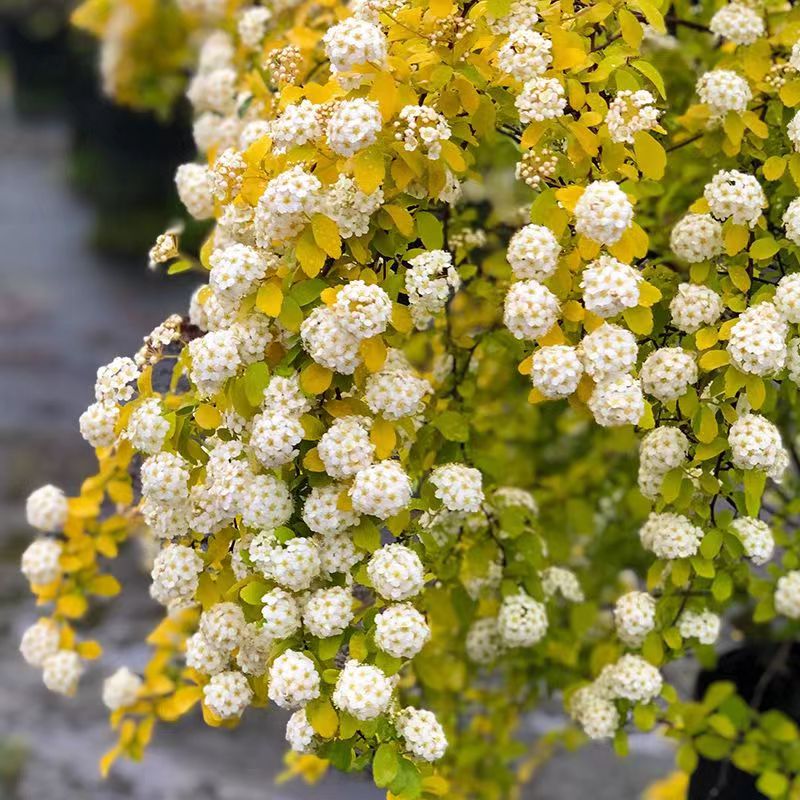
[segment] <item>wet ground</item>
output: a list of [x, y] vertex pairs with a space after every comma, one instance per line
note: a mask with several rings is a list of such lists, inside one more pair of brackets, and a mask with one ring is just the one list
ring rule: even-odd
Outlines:
[[[113, 604], [95, 613], [95, 634], [107, 648], [101, 663], [90, 666], [76, 699], [55, 697], [41, 686], [39, 674], [25, 665], [17, 651], [18, 636], [37, 615], [17, 568], [17, 558], [30, 538], [22, 513], [26, 493], [48, 481], [71, 492], [93, 463], [92, 453], [78, 435], [77, 418], [91, 400], [95, 369], [118, 354], [133, 354], [142, 336], [170, 313], [185, 308], [192, 283], [169, 280], [147, 273], [144, 255], [139, 264], [111, 262], [88, 247], [92, 212], [72, 194], [66, 180], [69, 132], [57, 122], [20, 122], [0, 100], [0, 582], [0, 799], [13, 800], [302, 800], [308, 798], [364, 800], [385, 796], [359, 777], [332, 776], [314, 790], [297, 783], [277, 787], [272, 780], [281, 768], [285, 715], [275, 710], [248, 715], [235, 733], [207, 729], [196, 717], [160, 729], [143, 765], [120, 764], [105, 783], [98, 778], [96, 763], [111, 742], [99, 696], [101, 678], [123, 663], [141, 668], [148, 656], [140, 642], [157, 617], [132, 552], [121, 568], [126, 590]], [[649, 737], [634, 737], [632, 757], [621, 763], [604, 747], [589, 748], [578, 754], [558, 756], [543, 768], [523, 795], [538, 800], [635, 800], [649, 782], [671, 770], [671, 753], [665, 744]], [[531, 719], [532, 730], [546, 728], [550, 721], [544, 714]]]

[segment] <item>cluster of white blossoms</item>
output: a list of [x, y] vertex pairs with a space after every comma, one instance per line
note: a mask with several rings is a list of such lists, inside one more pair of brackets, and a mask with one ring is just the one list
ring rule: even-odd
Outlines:
[[644, 496], [653, 499], [658, 497], [663, 479], [667, 472], [680, 466], [685, 463], [689, 447], [689, 442], [685, 434], [678, 427], [660, 426], [647, 433], [640, 443], [638, 482], [640, 490]]
[[433, 713], [427, 710], [408, 707], [398, 713], [393, 720], [396, 729], [404, 741], [406, 750], [414, 757], [423, 761], [432, 762], [442, 758], [447, 748], [448, 743], [443, 729]]
[[546, 635], [548, 627], [548, 620], [546, 607], [523, 592], [506, 597], [502, 603], [497, 618], [497, 628], [502, 644], [508, 647], [530, 647], [536, 644]]
[[584, 367], [577, 348], [566, 345], [552, 345], [541, 348], [533, 354], [531, 364], [531, 379], [533, 387], [548, 399], [557, 399], [567, 397], [577, 390], [584, 371]]
[[375, 591], [385, 600], [400, 601], [416, 596], [422, 591], [425, 581], [423, 565], [419, 557], [413, 550], [399, 543], [392, 543], [379, 548], [371, 557], [367, 565], [367, 573]]
[[507, 253], [507, 258], [515, 278], [520, 280], [533, 279], [542, 281], [552, 276], [557, 267], [561, 248], [557, 238], [550, 229], [544, 226], [531, 224], [523, 227], [514, 234], [510, 241]]
[[192, 602], [199, 583], [199, 576], [203, 568], [203, 559], [192, 548], [178, 544], [170, 544], [162, 549], [155, 558], [151, 575], [152, 581], [150, 589], [151, 596], [165, 606], [179, 608]]
[[675, 295], [670, 304], [670, 311], [673, 324], [680, 330], [686, 333], [694, 333], [702, 327], [713, 325], [721, 317], [723, 310], [722, 298], [713, 290], [705, 286], [688, 283], [681, 283], [678, 287]]
[[775, 609], [779, 613], [791, 619], [800, 619], [800, 571], [795, 570], [789, 572], [778, 579], [774, 596]]
[[691, 213], [684, 216], [672, 229], [670, 240], [670, 247], [676, 255], [690, 263], [695, 263], [716, 257], [723, 252], [722, 225], [709, 214], [701, 214]]
[[285, 651], [274, 659], [269, 669], [269, 681], [268, 696], [277, 705], [283, 708], [290, 709], [298, 708], [317, 698], [320, 692], [320, 677], [312, 660], [304, 654], [290, 649]]
[[102, 693], [103, 704], [110, 710], [115, 711], [133, 705], [138, 698], [143, 683], [143, 679], [126, 667], [121, 667], [104, 681]]
[[175, 177], [175, 182], [180, 200], [192, 217], [199, 220], [211, 219], [214, 213], [214, 198], [211, 177], [208, 167], [199, 164], [189, 163], [178, 167]]
[[26, 501], [26, 520], [29, 525], [43, 532], [57, 532], [62, 530], [68, 518], [69, 504], [63, 490], [51, 484], [47, 484], [37, 489], [29, 495]]
[[330, 148], [336, 153], [343, 156], [351, 156], [373, 143], [382, 128], [382, 119], [379, 107], [377, 102], [361, 99], [354, 99], [336, 103], [329, 117], [326, 130], [327, 141]]
[[452, 255], [445, 250], [432, 250], [421, 253], [409, 260], [409, 265], [405, 278], [406, 291], [408, 295], [411, 314], [416, 327], [421, 330], [427, 327], [436, 315], [442, 311], [451, 295], [460, 288], [461, 280], [453, 264]]
[[539, 189], [543, 182], [555, 175], [558, 163], [558, 156], [548, 148], [542, 148], [538, 151], [534, 150], [525, 150], [515, 168], [515, 178], [523, 181], [534, 190]]
[[251, 704], [253, 697], [253, 692], [245, 675], [237, 671], [224, 671], [212, 676], [207, 684], [203, 687], [204, 703], [215, 716], [221, 719], [239, 718], [246, 708]]
[[667, 560], [688, 558], [697, 554], [703, 535], [703, 531], [691, 523], [687, 517], [670, 512], [657, 513], [652, 511], [648, 518], [641, 527], [639, 533], [641, 543], [644, 549], [652, 552], [659, 558]]
[[617, 93], [609, 105], [605, 121], [612, 141], [619, 143], [633, 143], [636, 132], [651, 130], [656, 127], [661, 113], [655, 106], [655, 99], [649, 91], [645, 90], [632, 91], [624, 90]]
[[754, 8], [742, 2], [734, 2], [727, 4], [718, 10], [713, 16], [709, 24], [711, 32], [738, 45], [748, 45], [752, 44], [765, 34], [765, 25], [762, 15]]
[[767, 523], [757, 518], [743, 516], [736, 519], [731, 523], [731, 528], [739, 538], [743, 545], [745, 556], [757, 565], [766, 564], [772, 557], [774, 551], [775, 543], [771, 529]]
[[584, 268], [581, 283], [584, 305], [587, 310], [603, 318], [613, 317], [625, 310], [637, 306], [639, 302], [641, 275], [636, 269], [608, 255], [603, 255], [591, 262]]
[[522, 89], [515, 99], [515, 105], [522, 123], [540, 122], [549, 119], [553, 119], [563, 116], [567, 102], [565, 91], [560, 82], [554, 78], [538, 76], [524, 83]]
[[789, 455], [784, 447], [779, 429], [771, 422], [761, 415], [753, 413], [742, 414], [731, 426], [727, 437], [731, 451], [731, 459], [735, 467], [747, 470], [756, 469], [765, 471], [773, 480], [780, 482], [789, 463]]
[[677, 623], [678, 631], [683, 639], [695, 639], [702, 645], [712, 645], [718, 639], [721, 627], [721, 620], [719, 616], [707, 609], [700, 611], [687, 610], [682, 613]]
[[612, 738], [623, 720], [615, 701], [625, 700], [631, 703], [648, 703], [655, 699], [661, 691], [663, 680], [657, 668], [638, 656], [629, 654], [621, 657], [616, 663], [607, 665], [593, 683], [580, 689], [570, 698], [569, 709], [573, 718], [590, 738], [597, 739]]
[[575, 231], [601, 244], [612, 245], [619, 241], [633, 220], [633, 207], [626, 193], [614, 181], [594, 181], [587, 186], [576, 203], [574, 211], [575, 217]]
[[782, 218], [782, 220], [787, 238], [795, 244], [800, 244], [800, 198], [795, 198], [788, 206]]
[[420, 149], [430, 161], [440, 159], [442, 149], [441, 142], [450, 139], [452, 134], [450, 127], [445, 117], [430, 106], [409, 105], [402, 108], [394, 124], [395, 130], [395, 139], [403, 143], [404, 149], [410, 153]]
[[386, 362], [379, 372], [371, 374], [367, 379], [364, 392], [364, 398], [371, 411], [382, 416], [388, 420], [396, 420], [417, 414], [423, 409], [425, 397], [433, 391], [429, 381], [417, 375], [409, 363], [398, 351], [393, 350], [388, 353]]
[[640, 384], [633, 376], [627, 374], [604, 380], [596, 385], [588, 402], [588, 406], [596, 422], [603, 427], [612, 427], [638, 423], [645, 411], [644, 400]]
[[774, 306], [781, 319], [787, 323], [794, 324], [800, 323], [800, 274], [796, 273], [782, 277], [778, 283], [773, 300]]
[[513, 283], [507, 292], [504, 303], [504, 324], [517, 339], [533, 340], [545, 335], [557, 321], [560, 313], [560, 303], [552, 291], [536, 280], [527, 280]]
[[731, 329], [727, 349], [733, 364], [743, 372], [762, 376], [774, 374], [784, 367], [787, 355], [787, 345], [788, 327], [774, 303], [763, 302], [749, 307], [742, 312]]
[[375, 619], [375, 641], [377, 646], [386, 653], [396, 658], [407, 659], [413, 658], [424, 646], [430, 637], [430, 629], [424, 615], [408, 603], [398, 603], [387, 607], [378, 614]]
[[741, 113], [745, 111], [752, 97], [752, 93], [747, 79], [731, 70], [723, 69], [714, 69], [703, 74], [697, 82], [696, 89], [701, 102], [709, 106], [713, 119], [717, 120], [723, 117], [730, 111]]
[[666, 347], [654, 350], [647, 358], [641, 367], [640, 376], [643, 390], [662, 402], [667, 402], [678, 399], [687, 391], [688, 387], [696, 383], [698, 379], [698, 369], [693, 355], [680, 347]]
[[555, 597], [558, 593], [569, 602], [579, 603], [584, 601], [585, 596], [578, 577], [570, 570], [562, 567], [552, 566], [542, 571], [539, 575], [542, 585], [542, 590], [547, 598]]
[[621, 596], [617, 601], [614, 608], [614, 621], [617, 633], [621, 641], [630, 647], [636, 648], [642, 645], [645, 638], [655, 627], [655, 616], [656, 606], [655, 599], [647, 592], [633, 591]]
[[387, 38], [378, 24], [352, 16], [329, 28], [323, 38], [326, 56], [330, 61], [332, 71], [338, 78], [340, 83], [348, 88], [359, 83], [357, 76], [347, 76], [354, 68], [360, 65], [371, 63], [379, 66], [385, 63], [387, 55]]
[[448, 464], [434, 468], [430, 475], [430, 482], [435, 487], [434, 491], [435, 495], [449, 511], [470, 513], [478, 511], [484, 500], [484, 494], [482, 484], [482, 476], [479, 470], [460, 464]]
[[393, 696], [393, 681], [376, 666], [360, 663], [351, 658], [344, 666], [337, 679], [332, 696], [332, 703], [340, 710], [348, 713], [357, 719], [365, 721], [373, 719], [387, 711]]
[[735, 170], [721, 170], [715, 174], [709, 183], [705, 186], [703, 194], [712, 215], [719, 220], [724, 221], [730, 219], [734, 224], [747, 225], [751, 228], [755, 225], [767, 203], [763, 190], [756, 178], [752, 175]]
[[525, 28], [511, 31], [506, 41], [497, 53], [497, 62], [501, 70], [518, 80], [524, 82], [541, 75], [548, 69], [552, 60], [552, 43], [548, 38], [536, 31]]

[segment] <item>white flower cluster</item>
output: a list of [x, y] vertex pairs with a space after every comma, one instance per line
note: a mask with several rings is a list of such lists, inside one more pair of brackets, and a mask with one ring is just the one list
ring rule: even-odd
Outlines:
[[773, 534], [768, 524], [761, 520], [751, 517], [739, 517], [732, 522], [730, 527], [734, 531], [741, 541], [743, 546], [745, 555], [756, 565], [766, 564], [772, 557], [775, 545]]
[[367, 379], [364, 392], [364, 399], [372, 412], [381, 415], [388, 420], [395, 420], [414, 415], [422, 410], [425, 397], [432, 392], [431, 384], [425, 379], [418, 376], [408, 362], [401, 358], [393, 358], [391, 353], [399, 351], [390, 351], [383, 368], [377, 373], [371, 374]]
[[640, 445], [638, 483], [642, 494], [651, 499], [658, 497], [663, 479], [667, 472], [684, 464], [688, 455], [689, 442], [684, 433], [677, 427], [660, 426], [649, 432], [642, 440]]
[[774, 304], [769, 302], [763, 302], [749, 307], [742, 312], [731, 329], [727, 349], [733, 364], [743, 372], [764, 376], [774, 374], [783, 368], [786, 360], [788, 328]]
[[345, 88], [349, 88], [346, 74], [358, 66], [370, 63], [380, 66], [387, 60], [387, 39], [379, 25], [353, 16], [329, 28], [323, 38], [326, 56], [330, 60], [332, 72], [336, 75], [346, 73], [338, 78], [345, 81]]
[[778, 579], [774, 596], [775, 609], [779, 613], [791, 619], [800, 619], [800, 571], [795, 570], [788, 573]]
[[367, 721], [375, 718], [387, 711], [392, 699], [393, 685], [389, 678], [376, 666], [362, 664], [352, 659], [347, 661], [339, 675], [332, 696], [332, 701], [335, 707], [349, 714], [359, 720]]
[[68, 501], [63, 491], [54, 485], [48, 484], [37, 489], [29, 495], [26, 501], [26, 519], [28, 524], [43, 532], [54, 532], [62, 530], [67, 520], [68, 514]]
[[640, 374], [643, 390], [662, 402], [667, 402], [678, 399], [687, 391], [688, 387], [696, 383], [698, 379], [698, 369], [693, 355], [680, 347], [667, 347], [654, 350], [643, 363]]
[[472, 513], [479, 510], [484, 500], [484, 494], [482, 484], [482, 476], [479, 470], [460, 464], [451, 463], [435, 468], [430, 475], [431, 484], [435, 487], [435, 495], [449, 511]]
[[610, 323], [604, 323], [582, 339], [578, 351], [586, 373], [598, 382], [611, 378], [618, 377], [630, 372], [635, 367], [638, 354], [638, 348], [634, 334], [626, 328]]
[[789, 456], [783, 445], [780, 432], [774, 424], [759, 414], [749, 413], [742, 415], [731, 425], [728, 436], [732, 461], [735, 467], [746, 470], [757, 469], [765, 471], [774, 480], [780, 482], [789, 463]]
[[25, 661], [30, 665], [34, 667], [42, 668], [47, 657], [58, 652], [60, 643], [60, 632], [57, 625], [50, 618], [42, 618], [26, 629], [21, 638], [19, 649]]
[[525, 226], [516, 232], [511, 238], [507, 253], [508, 260], [515, 278], [520, 280], [531, 279], [542, 281], [552, 276], [558, 266], [558, 259], [561, 249], [557, 238], [549, 228], [539, 225], [530, 224]]
[[617, 93], [609, 105], [605, 121], [612, 141], [619, 143], [633, 143], [635, 132], [651, 130], [657, 126], [659, 118], [661, 112], [655, 107], [655, 99], [649, 91], [645, 90], [632, 91], [624, 90]]
[[718, 10], [711, 19], [709, 26], [711, 32], [738, 45], [751, 45], [765, 34], [765, 26], [763, 18], [754, 8], [742, 2], [733, 1]]
[[314, 730], [308, 721], [305, 709], [301, 708], [293, 713], [287, 723], [286, 730], [286, 739], [292, 751], [299, 753], [313, 753], [316, 747], [316, 735]]
[[670, 247], [677, 256], [690, 263], [695, 263], [716, 257], [723, 252], [722, 225], [709, 214], [701, 214], [691, 213], [684, 216], [672, 229], [670, 240]]
[[202, 337], [191, 341], [188, 348], [191, 360], [190, 377], [203, 396], [211, 396], [220, 390], [227, 379], [235, 376], [241, 363], [236, 337], [227, 330], [210, 331]]
[[43, 537], [35, 540], [26, 548], [21, 557], [21, 571], [32, 586], [44, 586], [57, 580], [61, 575], [62, 571], [60, 563], [62, 552], [62, 543], [55, 539]]
[[465, 646], [468, 658], [476, 664], [485, 665], [491, 664], [500, 654], [504, 648], [498, 628], [498, 620], [494, 616], [476, 620], [468, 630], [465, 642]]
[[773, 300], [774, 306], [780, 316], [785, 322], [793, 324], [800, 323], [800, 273], [794, 273], [781, 278], [776, 288]]
[[550, 598], [560, 594], [565, 600], [576, 603], [584, 602], [585, 597], [578, 578], [572, 571], [562, 567], [551, 566], [540, 572], [539, 576], [542, 583], [542, 588], [546, 597]]
[[692, 524], [688, 518], [682, 515], [669, 512], [657, 513], [652, 511], [648, 518], [641, 527], [639, 533], [641, 543], [644, 549], [652, 552], [658, 557], [666, 560], [688, 558], [697, 553], [703, 536], [703, 531]]
[[700, 101], [709, 106], [715, 120], [723, 117], [730, 111], [741, 113], [745, 111], [752, 97], [752, 93], [747, 79], [730, 70], [724, 69], [715, 69], [702, 74], [697, 83], [696, 88]]
[[269, 669], [269, 682], [268, 695], [270, 699], [282, 708], [293, 709], [304, 705], [319, 696], [320, 690], [320, 677], [311, 659], [303, 653], [290, 649], [285, 651], [275, 659]]
[[443, 250], [432, 250], [419, 254], [410, 260], [405, 280], [412, 318], [417, 328], [421, 330], [428, 326], [435, 316], [443, 310], [452, 293], [457, 291], [462, 283], [453, 263], [451, 254]]
[[614, 181], [594, 181], [587, 186], [575, 205], [575, 232], [602, 244], [609, 245], [615, 244], [623, 235], [633, 221], [633, 207], [626, 193]]
[[412, 550], [398, 542], [385, 545], [373, 553], [367, 565], [367, 573], [376, 592], [386, 600], [399, 601], [408, 599], [420, 593], [425, 584], [424, 568], [419, 556]]
[[407, 105], [401, 109], [395, 122], [395, 139], [403, 143], [404, 149], [409, 152], [420, 150], [425, 153], [428, 159], [433, 160], [439, 159], [441, 155], [441, 142], [450, 139], [452, 134], [449, 124], [444, 116], [429, 106]]
[[79, 419], [79, 426], [82, 437], [94, 448], [111, 446], [116, 440], [116, 427], [119, 419], [120, 411], [119, 406], [112, 400], [102, 400], [91, 404], [81, 415]]
[[142, 679], [126, 667], [122, 667], [104, 681], [102, 692], [103, 703], [109, 710], [113, 711], [133, 705], [136, 701], [143, 683]]
[[316, 106], [309, 99], [304, 99], [298, 103], [287, 106], [281, 115], [270, 125], [269, 132], [273, 142], [273, 152], [281, 154], [293, 147], [302, 145], [320, 138], [323, 132]]
[[563, 116], [567, 104], [566, 95], [563, 87], [557, 79], [539, 76], [526, 81], [515, 100], [515, 105], [522, 123], [528, 123], [553, 119]]
[[756, 224], [767, 202], [762, 188], [754, 176], [735, 170], [722, 170], [716, 173], [704, 189], [704, 197], [713, 216], [722, 221], [731, 219], [734, 224], [747, 225], [752, 228]]
[[378, 102], [362, 99], [340, 101], [334, 107], [327, 124], [326, 135], [328, 144], [334, 152], [345, 157], [353, 155], [373, 143], [382, 128], [382, 119]]
[[214, 204], [213, 187], [209, 169], [205, 166], [189, 162], [178, 167], [175, 177], [175, 181], [179, 197], [186, 209], [195, 219], [202, 220], [211, 218], [214, 214]]
[[140, 372], [134, 361], [127, 357], [117, 357], [108, 364], [98, 369], [95, 387], [95, 396], [97, 401], [111, 400], [120, 403], [128, 402], [134, 395], [133, 383], [139, 376]]
[[160, 452], [170, 428], [170, 422], [163, 416], [161, 402], [158, 398], [149, 398], [138, 405], [131, 415], [125, 430], [124, 435], [138, 451], [151, 455]]
[[336, 372], [347, 375], [352, 374], [361, 362], [360, 349], [360, 340], [340, 325], [333, 310], [327, 306], [318, 306], [306, 317], [301, 326], [301, 337], [304, 348], [315, 362]]
[[617, 601], [614, 608], [614, 620], [617, 633], [621, 641], [630, 647], [636, 648], [640, 647], [646, 637], [655, 627], [655, 621], [656, 603], [654, 598], [646, 592], [634, 591], [621, 596]]
[[682, 613], [677, 623], [678, 631], [683, 639], [696, 639], [700, 644], [707, 645], [714, 644], [719, 636], [721, 625], [721, 620], [719, 616], [708, 610], [698, 611], [687, 610]]
[[641, 275], [636, 269], [606, 254], [587, 264], [583, 272], [581, 283], [584, 305], [587, 310], [603, 318], [613, 317], [625, 310], [637, 306], [639, 302]]
[[53, 692], [67, 696], [73, 696], [77, 689], [78, 684], [84, 670], [84, 666], [78, 653], [74, 651], [60, 648], [57, 652], [46, 657], [43, 663], [42, 679], [47, 689]]
[[246, 677], [243, 673], [236, 671], [223, 671], [211, 677], [210, 681], [203, 687], [204, 702], [206, 707], [219, 719], [227, 719], [238, 718], [251, 703], [254, 695]]
[[351, 592], [343, 587], [333, 586], [332, 587], [319, 589], [311, 593], [305, 602], [303, 610], [303, 623], [307, 631], [318, 638], [326, 638], [340, 634], [349, 626], [353, 618], [352, 601]]
[[149, 593], [155, 600], [168, 607], [180, 607], [192, 603], [199, 581], [199, 576], [203, 569], [203, 559], [191, 548], [183, 545], [171, 544], [163, 548], [155, 558], [151, 574], [152, 582]]
[[640, 385], [632, 376], [627, 374], [603, 380], [596, 385], [588, 402], [588, 406], [596, 422], [604, 427], [612, 427], [630, 424], [637, 424], [644, 413], [644, 399]]
[[514, 283], [509, 289], [504, 302], [504, 324], [517, 339], [536, 339], [545, 335], [558, 320], [560, 309], [559, 301], [554, 293], [534, 279]]
[[782, 222], [784, 226], [787, 238], [795, 244], [800, 244], [800, 198], [795, 198], [788, 206], [782, 218]]
[[443, 729], [433, 713], [427, 710], [408, 707], [402, 710], [394, 719], [396, 729], [404, 741], [406, 749], [413, 757], [430, 763], [443, 757], [448, 743]]
[[548, 627], [548, 619], [545, 606], [522, 592], [515, 595], [510, 595], [503, 600], [497, 618], [497, 627], [501, 641], [506, 647], [530, 647], [536, 644], [546, 635]]
[[548, 399], [555, 399], [567, 397], [577, 389], [583, 374], [584, 368], [578, 350], [568, 345], [552, 345], [541, 348], [533, 354], [531, 365], [531, 379], [533, 387]]
[[518, 80], [524, 82], [542, 75], [550, 66], [552, 59], [552, 44], [549, 39], [536, 31], [530, 29], [522, 28], [511, 31], [505, 43], [499, 50], [497, 54], [497, 62], [501, 70]]
[[424, 615], [408, 603], [398, 603], [387, 607], [378, 614], [375, 619], [375, 641], [377, 646], [386, 653], [396, 658], [407, 659], [413, 658], [424, 646], [430, 637], [430, 629]]
[[670, 311], [673, 324], [680, 330], [686, 333], [694, 333], [705, 325], [712, 325], [717, 322], [723, 311], [723, 306], [721, 297], [711, 289], [702, 285], [683, 283], [678, 286], [677, 291], [670, 304]]
[[360, 517], [352, 511], [340, 508], [339, 499], [346, 490], [346, 486], [335, 484], [313, 487], [305, 501], [302, 512], [302, 519], [314, 533], [325, 535], [340, 533], [357, 524]]
[[254, 248], [240, 243], [235, 243], [224, 248], [213, 251], [209, 259], [211, 269], [209, 277], [209, 283], [217, 298], [236, 307], [241, 299], [252, 291], [274, 263], [272, 259]]
[[302, 165], [296, 165], [279, 174], [268, 182], [256, 206], [254, 221], [256, 241], [259, 247], [269, 250], [274, 242], [282, 242], [298, 234], [310, 215], [316, 210], [317, 196], [322, 186], [318, 178], [305, 170]]
[[548, 148], [541, 148], [538, 152], [534, 150], [526, 150], [515, 168], [515, 175], [518, 180], [522, 180], [534, 190], [538, 189], [544, 181], [554, 176], [558, 165], [558, 156]]
[[[292, 594], [277, 586], [261, 597], [262, 607], [262, 614], [264, 621], [262, 628], [268, 636], [278, 640], [287, 638], [297, 631], [301, 625], [301, 612], [300, 605]], [[251, 559], [256, 560], [251, 551]]]

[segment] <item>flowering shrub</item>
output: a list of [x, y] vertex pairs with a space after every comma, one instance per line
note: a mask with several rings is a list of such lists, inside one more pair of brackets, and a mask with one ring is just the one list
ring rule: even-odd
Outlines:
[[517, 736], [520, 719], [545, 694], [558, 692], [572, 721], [551, 737], [572, 746], [586, 737], [610, 740], [624, 754], [628, 728], [659, 729], [679, 742], [678, 765], [690, 773], [701, 755], [750, 771], [769, 798], [797, 792], [797, 727], [778, 711], [747, 705], [730, 684], [715, 684], [700, 702], [683, 701], [660, 668], [690, 655], [710, 665], [725, 611], [736, 605], [738, 630], [789, 641], [800, 617], [800, 550], [793, 537], [800, 312], [800, 132], [800, 13], [789, 6], [605, 0], [580, 5], [534, 0], [335, 0], [243, 6], [233, 0], [87, 0], [75, 20], [101, 37], [104, 85], [123, 102], [162, 107], [178, 92], [187, 63], [199, 159], [178, 169], [176, 186], [190, 216], [212, 221], [200, 254], [183, 253], [176, 230], [161, 235], [150, 254], [152, 264], [207, 273], [185, 317], [173, 316], [148, 335], [134, 358], [120, 357], [98, 371], [95, 402], [80, 419], [81, 432], [98, 454], [99, 468], [70, 499], [53, 486], [36, 490], [28, 501], [28, 521], [43, 533], [24, 554], [22, 568], [49, 614], [24, 633], [22, 652], [52, 690], [69, 694], [100, 647], [75, 630], [92, 596], [113, 595], [120, 587], [104, 566], [131, 534], [156, 541], [151, 594], [166, 612], [150, 639], [154, 655], [141, 677], [122, 669], [108, 680], [103, 694], [120, 741], [105, 758], [140, 757], [157, 720], [174, 721], [199, 704], [207, 725], [228, 727], [271, 702], [293, 712], [286, 729], [293, 770], [316, 776], [324, 763], [349, 772], [368, 769], [392, 797], [508, 797], [538, 762]]

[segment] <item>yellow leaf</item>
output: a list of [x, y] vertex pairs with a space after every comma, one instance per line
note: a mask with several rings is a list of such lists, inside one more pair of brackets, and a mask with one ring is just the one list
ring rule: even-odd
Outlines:
[[702, 405], [700, 411], [700, 416], [699, 425], [697, 431], [697, 436], [699, 441], [706, 444], [711, 442], [716, 438], [718, 431], [718, 427], [715, 410], [706, 405]]
[[319, 455], [316, 447], [307, 452], [303, 459], [303, 466], [308, 470], [312, 472], [325, 472], [325, 467]]
[[118, 580], [113, 575], [107, 574], [96, 576], [89, 581], [86, 587], [88, 592], [94, 595], [106, 597], [111, 597], [117, 595], [121, 590], [121, 586]]
[[337, 223], [326, 215], [317, 213], [312, 216], [311, 223], [314, 240], [318, 247], [322, 249], [326, 254], [334, 258], [341, 257], [341, 239]]
[[468, 168], [462, 151], [455, 143], [450, 140], [444, 140], [440, 142], [442, 155], [445, 161], [452, 170], [456, 172], [463, 172]]
[[569, 300], [564, 305], [562, 311], [564, 319], [571, 322], [579, 322], [585, 317], [585, 309], [577, 300]]
[[726, 226], [723, 237], [726, 253], [730, 256], [735, 255], [745, 248], [749, 240], [750, 232], [748, 228], [742, 225], [731, 224]]
[[716, 344], [719, 339], [719, 334], [716, 328], [710, 327], [699, 330], [695, 335], [695, 342], [699, 350], [706, 350]]
[[761, 408], [766, 398], [766, 387], [762, 378], [755, 375], [747, 375], [746, 380], [746, 385], [747, 398], [754, 411]]
[[56, 609], [58, 613], [70, 619], [76, 619], [82, 617], [86, 612], [88, 605], [86, 599], [83, 595], [73, 594], [69, 594], [59, 598], [56, 604]]
[[639, 285], [639, 305], [647, 307], [651, 307], [662, 298], [662, 294], [659, 289], [646, 281], [642, 281]]
[[400, 333], [408, 333], [412, 330], [413, 322], [408, 307], [394, 302], [392, 309], [391, 322], [392, 327]]
[[431, 14], [435, 17], [440, 18], [444, 18], [452, 14], [453, 6], [452, 0], [430, 0], [429, 7]]
[[175, 721], [189, 711], [202, 697], [202, 688], [198, 686], [184, 686], [176, 690], [172, 696], [160, 701], [156, 708], [157, 715], [166, 721]]
[[764, 163], [762, 169], [764, 177], [770, 181], [778, 180], [784, 173], [786, 166], [786, 162], [781, 156], [770, 156]]
[[641, 335], [647, 335], [652, 332], [653, 324], [653, 319], [651, 309], [641, 306], [624, 310], [623, 317], [626, 323], [632, 332]]
[[118, 744], [104, 754], [101, 758], [99, 764], [100, 773], [102, 778], [107, 778], [114, 763], [122, 754], [122, 749]]
[[660, 180], [663, 176], [666, 165], [666, 153], [662, 145], [651, 135], [645, 131], [637, 131], [634, 136], [634, 148], [637, 164], [643, 175], [654, 180]]
[[397, 109], [397, 98], [398, 94], [395, 79], [390, 73], [382, 72], [375, 76], [372, 86], [369, 93], [369, 98], [378, 102], [383, 120], [386, 122], [390, 120]]
[[353, 159], [353, 172], [356, 183], [361, 191], [367, 194], [374, 192], [382, 183], [385, 173], [384, 155], [382, 149], [378, 147], [371, 147], [359, 152]]
[[323, 700], [313, 701], [306, 706], [306, 710], [309, 722], [314, 730], [323, 738], [329, 739], [335, 736], [339, 724], [338, 715], [329, 701], [326, 699]]
[[256, 299], [256, 308], [269, 317], [277, 317], [280, 313], [283, 301], [283, 293], [280, 284], [274, 281], [262, 285], [259, 289]]
[[370, 372], [374, 373], [379, 371], [382, 367], [386, 359], [387, 352], [385, 344], [383, 340], [379, 335], [362, 341], [359, 348], [361, 354], [365, 365]]
[[537, 388], [532, 388], [528, 395], [528, 402], [532, 404], [538, 404], [547, 401], [548, 397], [547, 399]]
[[201, 428], [208, 430], [214, 430], [218, 428], [222, 425], [222, 417], [219, 411], [213, 406], [209, 404], [203, 404], [198, 406], [194, 413], [194, 419]]
[[370, 440], [375, 447], [377, 457], [380, 459], [385, 459], [390, 457], [394, 449], [396, 442], [396, 434], [395, 429], [391, 422], [379, 418], [374, 421], [370, 431]]
[[530, 375], [532, 371], [532, 354], [523, 360], [518, 366], [518, 372], [523, 375]]
[[625, 8], [618, 10], [618, 19], [623, 39], [626, 43], [635, 50], [638, 50], [643, 38], [643, 30], [642, 26], [633, 14]]
[[781, 100], [787, 107], [793, 107], [800, 103], [800, 80], [795, 79], [784, 84], [781, 88], [779, 94]]
[[574, 212], [575, 206], [585, 190], [585, 186], [573, 185], [556, 190], [555, 195], [560, 205], [570, 212]]
[[729, 353], [725, 350], [711, 350], [704, 354], [699, 360], [699, 367], [705, 371], [710, 371], [729, 364]]
[[390, 204], [383, 206], [383, 209], [391, 218], [400, 233], [407, 238], [412, 238], [414, 231], [414, 222], [410, 213], [404, 208], [400, 206]]
[[322, 269], [326, 260], [326, 252], [315, 242], [315, 235], [311, 228], [307, 227], [296, 243], [295, 252], [298, 261], [304, 273], [311, 278], [316, 277]]
[[327, 390], [332, 382], [333, 372], [329, 369], [315, 363], [311, 363], [302, 370], [300, 377], [300, 383], [303, 390], [307, 393], [313, 395], [321, 394]]
[[102, 655], [102, 646], [97, 641], [91, 640], [86, 641], [78, 644], [76, 648], [77, 653], [84, 659], [89, 660], [94, 660], [98, 658]]

